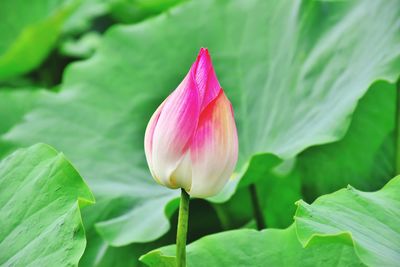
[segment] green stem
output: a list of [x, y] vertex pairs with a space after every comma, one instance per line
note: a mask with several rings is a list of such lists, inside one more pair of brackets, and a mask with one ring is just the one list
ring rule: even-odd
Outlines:
[[223, 230], [227, 230], [232, 228], [229, 218], [226, 212], [221, 204], [212, 204], [212, 206], [214, 209], [221, 224], [221, 226]]
[[253, 209], [253, 213], [255, 218], [258, 230], [261, 230], [266, 228], [266, 226], [263, 215], [258, 198], [256, 188], [257, 187], [253, 184], [251, 184], [249, 188], [252, 202]]
[[177, 231], [176, 246], [176, 257], [177, 267], [186, 267], [186, 245], [188, 225], [189, 207], [190, 195], [183, 189], [181, 189], [181, 195], [179, 211]]
[[396, 130], [395, 134], [396, 150], [395, 154], [396, 156], [395, 169], [396, 175], [399, 174], [400, 174], [400, 78], [397, 83], [397, 90], [396, 117]]

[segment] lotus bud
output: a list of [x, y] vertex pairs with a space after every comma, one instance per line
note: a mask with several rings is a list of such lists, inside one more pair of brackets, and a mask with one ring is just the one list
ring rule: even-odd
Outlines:
[[176, 89], [168, 96], [155, 112], [148, 123], [145, 135], [145, 152], [148, 165], [154, 179], [160, 184], [173, 189], [182, 188], [192, 196], [203, 198], [215, 195], [224, 187], [232, 173], [236, 164], [238, 155], [238, 139], [232, 106], [220, 85], [215, 72], [207, 49], [201, 48], [197, 58], [186, 76]]

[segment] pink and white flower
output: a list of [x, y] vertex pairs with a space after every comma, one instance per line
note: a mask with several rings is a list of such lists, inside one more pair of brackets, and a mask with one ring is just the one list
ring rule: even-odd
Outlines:
[[170, 188], [184, 188], [191, 196], [204, 198], [217, 194], [224, 186], [233, 172], [238, 157], [238, 139], [232, 106], [225, 94], [218, 81], [207, 49], [201, 48], [197, 58], [186, 76], [177, 88], [166, 99], [158, 108], [153, 115], [148, 124], [145, 135], [145, 152], [148, 164], [153, 177], [159, 183]]

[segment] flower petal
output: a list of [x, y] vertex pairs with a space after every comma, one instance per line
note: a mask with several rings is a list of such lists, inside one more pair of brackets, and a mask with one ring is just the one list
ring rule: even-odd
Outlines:
[[230, 176], [236, 164], [238, 153], [238, 141], [236, 127], [233, 115], [233, 111], [229, 101], [221, 88], [221, 90], [219, 94], [203, 111], [200, 115], [197, 131], [192, 141], [190, 151], [192, 163], [192, 180], [190, 194], [195, 197], [208, 197], [214, 195], [219, 192], [226, 183]]
[[191, 139], [195, 132], [199, 117], [200, 111], [200, 102], [198, 92], [193, 77], [193, 73], [189, 72], [188, 74], [175, 91], [165, 100], [153, 133], [152, 144], [151, 160], [153, 176], [163, 184], [171, 188], [176, 188], [180, 186], [174, 183], [170, 179], [171, 175], [177, 167], [189, 148]]
[[192, 67], [194, 71], [195, 79], [201, 100], [202, 106], [201, 110], [208, 106], [209, 103], [217, 97], [221, 89], [221, 87], [219, 83], [214, 69], [212, 63], [211, 58], [207, 49], [205, 48], [201, 48], [198, 56], [195, 62]]
[[180, 162], [178, 166], [173, 173], [172, 173], [170, 178], [171, 184], [176, 185], [177, 187], [184, 188], [188, 193], [191, 187], [192, 173], [192, 165], [191, 161], [190, 150], [188, 150], [183, 158]]
[[145, 132], [145, 138], [144, 142], [145, 148], [145, 154], [148, 165], [151, 173], [158, 183], [162, 182], [158, 180], [154, 174], [152, 164], [152, 155], [153, 139], [154, 131], [155, 129], [161, 113], [161, 111], [164, 105], [165, 101], [163, 101], [163, 103], [159, 106], [150, 119]]

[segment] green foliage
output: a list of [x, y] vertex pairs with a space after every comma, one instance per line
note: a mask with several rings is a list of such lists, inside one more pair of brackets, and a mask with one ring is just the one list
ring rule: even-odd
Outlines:
[[76, 40], [72, 39], [69, 39], [65, 41], [64, 42], [60, 47], [60, 52], [64, 55], [79, 58], [89, 58], [96, 50], [100, 42], [100, 38], [101, 38], [100, 34], [99, 34], [95, 32], [91, 32], [84, 35], [80, 38]]
[[[138, 25], [112, 28], [105, 36], [97, 54], [88, 61], [71, 67], [66, 74], [60, 94], [44, 99], [45, 103], [31, 113], [28, 120], [5, 135], [6, 139], [23, 146], [37, 142], [46, 142], [65, 152], [87, 179], [99, 200], [106, 199], [115, 206], [108, 220], [97, 223], [100, 234], [113, 245], [120, 245], [153, 240], [167, 231], [169, 224], [164, 214], [164, 206], [177, 196], [175, 192], [161, 188], [150, 180], [143, 152], [143, 132], [148, 119], [159, 103], [181, 80], [199, 47], [210, 47], [219, 79], [234, 103], [240, 139], [240, 158], [238, 169], [256, 151], [271, 151], [286, 158], [311, 145], [331, 141], [341, 137], [348, 126], [348, 116], [371, 82], [381, 76], [392, 80], [397, 74], [394, 68], [381, 69], [380, 65], [397, 64], [395, 27], [390, 21], [398, 19], [398, 8], [376, 4], [375, 16], [366, 16], [371, 7], [366, 3], [318, 3], [307, 5], [293, 6], [291, 1], [282, 1], [278, 6], [261, 1], [256, 5], [250, 1], [217, 2], [211, 1], [191, 2], [178, 8], [170, 15], [165, 15]], [[269, 28], [253, 26], [267, 24], [273, 17], [274, 23], [286, 28], [287, 37]], [[152, 218], [144, 223], [142, 216], [147, 208], [153, 210]], [[296, 11], [298, 21], [291, 21], [284, 14]], [[219, 27], [221, 20], [232, 21], [224, 29]], [[207, 22], [218, 26], [203, 29], [206, 16]], [[372, 25], [380, 30], [365, 34]], [[336, 11], [321, 17], [326, 8]], [[372, 53], [371, 49], [379, 44], [383, 48]], [[316, 33], [312, 39], [301, 31]], [[340, 19], [342, 27], [333, 28]], [[315, 71], [325, 65], [323, 73]], [[379, 18], [383, 16], [388, 17], [383, 23]], [[318, 17], [323, 23], [313, 23]], [[290, 35], [300, 25], [299, 32]], [[314, 15], [302, 16], [304, 11]], [[341, 79], [335, 79], [340, 70]], [[380, 32], [392, 33], [381, 36]], [[372, 56], [379, 59], [371, 62]], [[281, 62], [276, 67], [272, 62]], [[161, 33], [169, 35], [165, 39]], [[383, 56], [389, 53], [394, 57]], [[251, 17], [244, 15], [254, 13]], [[363, 67], [369, 65], [368, 71]]]
[[311, 206], [302, 201], [298, 202], [298, 208], [296, 212], [295, 218], [298, 236], [300, 240], [304, 245], [315, 242], [313, 239], [317, 236], [331, 236], [335, 235], [341, 238], [343, 242], [353, 244], [357, 254], [364, 263], [369, 266], [397, 266], [400, 261], [400, 193], [400, 175], [390, 181], [384, 188], [379, 191], [370, 193], [357, 190], [350, 186], [332, 194], [320, 197]]
[[39, 65], [49, 53], [55, 44], [61, 32], [63, 24], [73, 11], [74, 8], [78, 5], [78, 1], [56, 0], [58, 1], [41, 0], [30, 1], [28, 5], [24, 0], [7, 1], [0, 1], [0, 17], [2, 21], [0, 28], [1, 39], [0, 44], [0, 81], [4, 80], [8, 78], [23, 74], [33, 69]]
[[17, 91], [13, 91], [13, 88], [2, 88], [0, 91], [0, 116], [2, 119], [0, 126], [0, 134], [4, 134], [13, 126], [21, 121], [26, 113], [33, 109], [37, 101], [40, 96], [40, 90], [36, 88], [21, 88]]
[[[364, 266], [357, 258], [352, 247], [342, 243], [338, 240], [334, 238], [325, 238], [330, 241], [321, 240], [321, 244], [303, 248], [297, 239], [295, 227], [292, 226], [284, 230], [272, 229], [267, 229], [260, 232], [253, 230], [246, 229], [229, 231], [205, 237], [189, 245], [187, 249], [188, 261], [188, 266], [204, 267], [209, 266], [230, 266], [234, 267], [245, 266], [297, 266], [302, 267], [313, 266]], [[173, 245], [152, 251], [141, 257], [141, 261], [152, 267], [158, 266], [173, 267], [175, 258]]]
[[[365, 266], [396, 266], [400, 259], [399, 240], [400, 197], [398, 193], [400, 189], [400, 177], [395, 177], [384, 188], [377, 192], [370, 193], [359, 191], [351, 187], [318, 198], [313, 204], [309, 205], [302, 201], [298, 202], [298, 206], [295, 217], [295, 223], [285, 230], [269, 229], [260, 232], [246, 229], [230, 231], [208, 236], [188, 245], [188, 266]], [[174, 246], [169, 246], [152, 251], [141, 257], [141, 261], [150, 266], [174, 266]]]
[[188, 0], [111, 0], [110, 9], [110, 13], [113, 18], [122, 23], [132, 23], [137, 22], [146, 18], [160, 13], [180, 3]]
[[365, 190], [373, 190], [383, 186], [394, 173], [394, 164], [395, 160], [394, 151], [395, 144], [394, 135], [396, 120], [395, 110], [396, 108], [396, 89], [394, 85], [382, 82], [376, 82], [369, 90], [365, 96], [359, 103], [358, 107], [353, 116], [352, 122], [346, 135], [339, 141], [326, 145], [313, 147], [308, 149], [299, 156], [297, 166], [304, 180], [305, 187], [309, 194], [313, 197], [336, 190], [345, 185], [350, 184], [358, 188]]
[[39, 144], [26, 149], [18, 150], [0, 163], [0, 220], [1, 224], [0, 235], [0, 266], [71, 266], [77, 264], [84, 250], [86, 242], [84, 229], [82, 223], [79, 206], [95, 202], [92, 194], [78, 173], [66, 159], [63, 154], [57, 152], [47, 145]]

